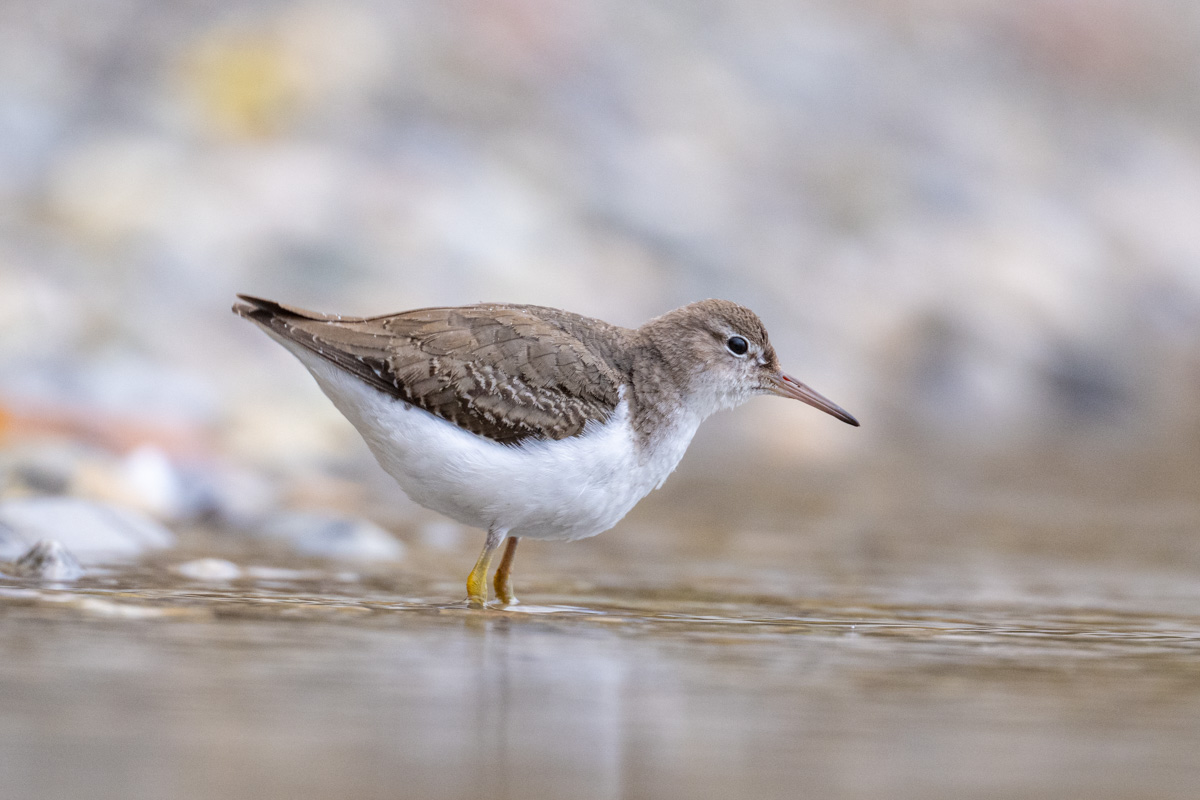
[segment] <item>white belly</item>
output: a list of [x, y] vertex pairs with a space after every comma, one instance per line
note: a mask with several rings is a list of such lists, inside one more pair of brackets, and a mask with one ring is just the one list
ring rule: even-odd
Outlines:
[[612, 419], [604, 425], [590, 426], [582, 435], [555, 441], [529, 441], [519, 446], [503, 445], [466, 431], [434, 415], [377, 390], [294, 343], [278, 339], [304, 363], [327, 395], [360, 433], [381, 465], [414, 501], [472, 527], [509, 531], [511, 535], [542, 539], [576, 539], [595, 535], [614, 526], [646, 493], [658, 487], [675, 468], [700, 422], [684, 420], [668, 445], [647, 453], [639, 450], [630, 421], [628, 401], [623, 399]]

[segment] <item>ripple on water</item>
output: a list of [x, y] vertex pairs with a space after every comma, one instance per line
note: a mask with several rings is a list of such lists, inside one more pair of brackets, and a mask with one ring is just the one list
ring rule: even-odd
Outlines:
[[[962, 797], [978, 788], [981, 774], [1000, 795], [1099, 796], [1116, 786], [1132, 796], [1174, 797], [1193, 778], [1194, 746], [1200, 739], [1200, 616], [1034, 602], [1012, 605], [865, 602], [858, 594], [807, 597], [636, 590], [524, 592], [524, 603], [504, 609], [473, 610], [435, 582], [326, 574], [314, 569], [251, 573], [234, 580], [206, 583], [163, 572], [118, 571], [68, 588], [15, 581], [0, 584], [0, 692], [12, 712], [0, 716], [0, 741], [20, 742], [21, 752], [53, 751], [66, 731], [90, 741], [91, 784], [116, 792], [148, 756], [172, 769], [198, 763], [232, 764], [220, 742], [236, 741], [239, 755], [220, 796], [236, 799], [292, 797], [279, 775], [301, 775], [314, 796], [344, 790], [328, 777], [356, 770], [382, 784], [416, 787], [427, 797], [460, 796], [488, 788], [493, 798], [542, 796], [613, 797], [631, 779], [653, 796], [788, 796], [800, 780], [839, 786], [856, 774], [866, 782], [851, 797]], [[871, 792], [869, 786], [924, 786], [921, 793]], [[41, 796], [68, 796], [72, 786], [54, 785]], [[115, 726], [122, 738], [99, 735]]]

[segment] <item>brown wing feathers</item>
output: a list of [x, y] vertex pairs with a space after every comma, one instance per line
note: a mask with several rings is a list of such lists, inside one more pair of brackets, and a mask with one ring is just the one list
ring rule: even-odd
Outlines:
[[527, 306], [482, 305], [457, 308], [431, 308], [372, 318], [342, 317], [317, 313], [239, 294], [245, 304], [236, 304], [233, 311], [320, 355], [381, 391], [429, 411], [471, 432], [510, 445], [529, 439], [562, 439], [582, 433], [587, 422], [606, 422], [619, 402], [619, 386], [627, 378], [612, 354], [621, 330], [608, 325], [589, 346], [571, 333], [578, 320], [564, 318], [564, 312]]

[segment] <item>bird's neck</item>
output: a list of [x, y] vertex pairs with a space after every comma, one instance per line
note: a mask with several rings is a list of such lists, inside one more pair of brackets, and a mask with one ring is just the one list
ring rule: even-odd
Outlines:
[[664, 458], [677, 462], [690, 442], [701, 422], [717, 408], [706, 408], [689, 390], [692, 379], [688, 366], [667, 358], [652, 339], [644, 338], [632, 350], [629, 399], [632, 425], [644, 457], [657, 459]]

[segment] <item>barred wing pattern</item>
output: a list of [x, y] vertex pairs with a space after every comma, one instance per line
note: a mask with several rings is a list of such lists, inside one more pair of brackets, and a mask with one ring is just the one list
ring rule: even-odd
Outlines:
[[529, 440], [556, 440], [580, 435], [589, 422], [602, 423], [610, 418], [620, 401], [620, 387], [629, 380], [628, 368], [617, 356], [625, 329], [558, 310], [534, 306], [496, 305], [420, 309], [387, 316], [359, 318], [322, 314], [239, 294], [242, 303], [234, 311], [311, 350], [375, 388], [436, 415], [464, 429], [497, 442], [514, 445]]

